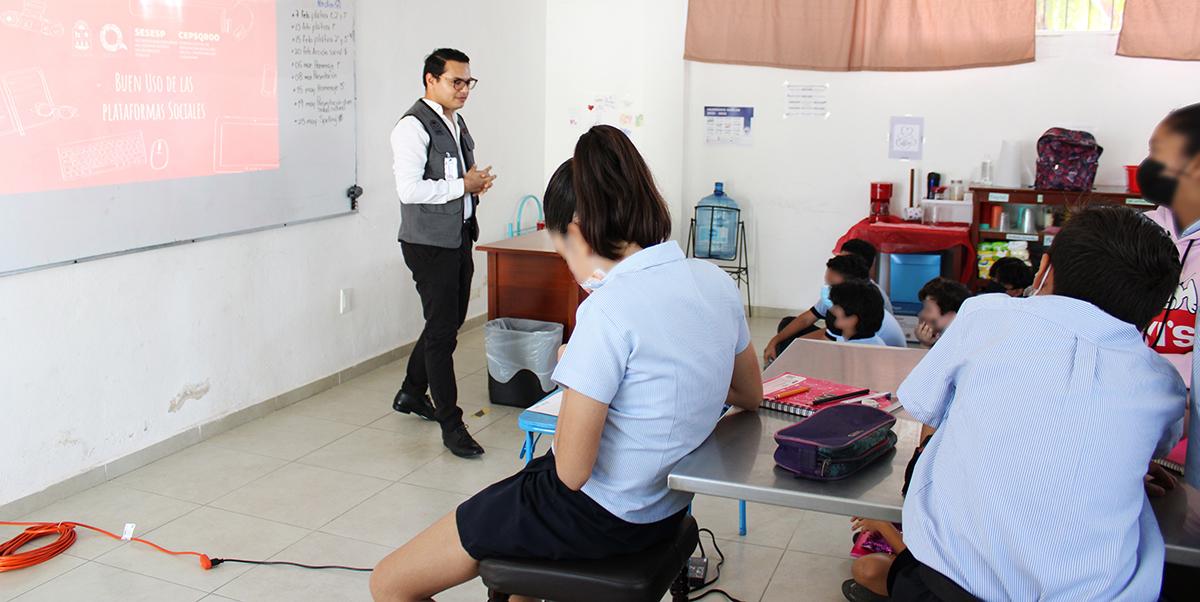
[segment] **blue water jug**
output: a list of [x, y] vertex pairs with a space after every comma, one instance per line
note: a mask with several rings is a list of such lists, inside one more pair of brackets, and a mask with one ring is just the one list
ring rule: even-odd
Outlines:
[[716, 182], [713, 194], [703, 198], [696, 206], [696, 238], [694, 242], [693, 255], [698, 258], [725, 260], [734, 260], [737, 255], [737, 231], [739, 219], [738, 204], [723, 192], [723, 182]]

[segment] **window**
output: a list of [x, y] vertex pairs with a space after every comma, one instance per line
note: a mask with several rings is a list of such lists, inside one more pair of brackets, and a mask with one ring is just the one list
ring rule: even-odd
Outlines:
[[1037, 31], [1044, 32], [1090, 31], [1098, 32], [1111, 31], [1115, 32], [1121, 29], [1126, 0], [1036, 0], [1037, 12]]

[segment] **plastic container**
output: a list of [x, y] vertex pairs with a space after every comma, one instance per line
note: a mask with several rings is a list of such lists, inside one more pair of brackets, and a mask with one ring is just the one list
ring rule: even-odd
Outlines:
[[930, 281], [941, 275], [941, 256], [937, 254], [891, 254], [890, 259], [890, 273], [889, 296], [897, 312], [915, 313], [921, 310], [922, 302], [918, 295], [921, 288]]
[[489, 399], [494, 404], [526, 408], [544, 397], [556, 388], [551, 378], [557, 363], [557, 351], [563, 342], [563, 324], [512, 318], [501, 318], [485, 323], [485, 345], [488, 364], [489, 388]]
[[953, 223], [962, 224], [970, 224], [972, 221], [973, 205], [964, 201], [952, 201], [925, 199], [921, 201], [924, 213], [923, 222], [932, 225]]
[[952, 179], [950, 182], [948, 200], [962, 201], [967, 190], [967, 188], [964, 184], [963, 180], [959, 179]]
[[693, 247], [693, 254], [695, 258], [726, 260], [734, 260], [737, 255], [737, 239], [738, 223], [740, 214], [737, 203], [723, 191], [723, 182], [715, 182], [713, 194], [703, 198], [696, 206], [696, 236]]

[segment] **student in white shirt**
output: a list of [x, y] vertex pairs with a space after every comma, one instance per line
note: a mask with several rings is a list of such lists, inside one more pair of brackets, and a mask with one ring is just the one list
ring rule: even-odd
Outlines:
[[406, 374], [392, 405], [394, 410], [440, 423], [444, 445], [457, 457], [472, 457], [485, 453], [464, 425], [458, 398], [453, 358], [458, 330], [465, 321], [474, 269], [471, 247], [479, 232], [476, 214], [480, 195], [488, 191], [494, 179], [488, 168], [481, 170], [474, 163], [475, 143], [459, 111], [464, 105], [476, 81], [471, 75], [468, 56], [458, 50], [443, 48], [436, 50], [425, 59], [422, 77], [426, 90], [398, 122], [391, 135], [396, 186], [400, 202], [401, 222], [398, 236], [404, 259], [419, 293], [425, 325], [408, 360]]
[[[825, 285], [822, 287], [818, 301], [807, 311], [795, 317], [786, 317], [779, 323], [777, 335], [768, 343], [763, 353], [764, 362], [769, 364], [791, 344], [795, 339], [817, 331], [815, 324], [818, 320], [826, 320], [826, 339], [837, 340], [845, 338], [829, 315], [831, 304], [829, 294], [832, 286], [851, 279], [869, 280], [869, 267], [861, 255], [851, 252], [842, 252], [828, 260], [826, 264]], [[870, 282], [884, 301], [885, 312], [877, 333], [886, 346], [906, 347], [907, 343], [903, 330], [893, 315], [886, 309], [887, 303], [886, 297], [876, 283]]]
[[925, 347], [932, 347], [954, 320], [963, 303], [971, 296], [970, 289], [960, 282], [942, 277], [938, 277], [926, 283], [919, 291], [918, 296], [924, 306], [918, 315], [919, 322], [915, 332], [917, 340]]
[[883, 346], [887, 345], [878, 334], [885, 316], [882, 296], [878, 289], [870, 281], [861, 279], [852, 279], [831, 287], [830, 294], [831, 305], [828, 316], [839, 333], [834, 340], [838, 342]]
[[[829, 297], [831, 287], [851, 279], [868, 279], [870, 270], [862, 257], [848, 253], [834, 256], [826, 262], [826, 269], [823, 286], [818, 299], [810, 309], [798, 316], [785, 318], [779, 323], [777, 335], [769, 341], [763, 352], [764, 363], [770, 363], [790, 345], [795, 339], [817, 331], [816, 322], [825, 318], [829, 324], [828, 313], [832, 304]], [[833, 340], [833, 334], [830, 330], [826, 335]]]
[[555, 172], [545, 194], [546, 223], [556, 248], [579, 283], [592, 291], [578, 310], [576, 327], [553, 377], [565, 390], [552, 451], [530, 463], [524, 470], [481, 491], [379, 564], [371, 578], [371, 591], [377, 601], [422, 600], [477, 576], [479, 560], [495, 557], [553, 559], [596, 559], [638, 552], [674, 535], [692, 497], [666, 487], [667, 473], [711, 434], [726, 404], [754, 411], [763, 399], [761, 377], [736, 285], [715, 265], [685, 257], [678, 244], [670, 239], [671, 217], [640, 154], [624, 134], [609, 126], [596, 126], [580, 138], [574, 157]]
[[[1175, 290], [1180, 272], [1179, 255], [1172, 241], [1153, 222], [1125, 207], [1093, 207], [1074, 213], [1042, 259], [1034, 296], [1028, 299], [986, 294], [964, 302], [952, 325], [898, 389], [906, 410], [933, 434], [916, 463], [903, 509], [906, 548], [892, 566], [887, 587], [892, 600], [932, 600], [937, 590], [963, 590], [983, 600], [1158, 600], [1163, 572], [1164, 542], [1148, 498], [1147, 467], [1151, 459], [1166, 453], [1178, 438], [1187, 391], [1176, 369], [1142, 342], [1141, 332]], [[1028, 362], [1030, 349], [1037, 349], [1036, 361]]]

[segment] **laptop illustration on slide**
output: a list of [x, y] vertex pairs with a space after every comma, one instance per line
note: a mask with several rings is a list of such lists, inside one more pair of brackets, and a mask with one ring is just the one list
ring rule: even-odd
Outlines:
[[278, 144], [276, 140], [278, 133], [278, 120], [244, 117], [222, 116], [215, 121], [214, 144], [214, 173], [231, 173], [275, 169], [279, 167]]

